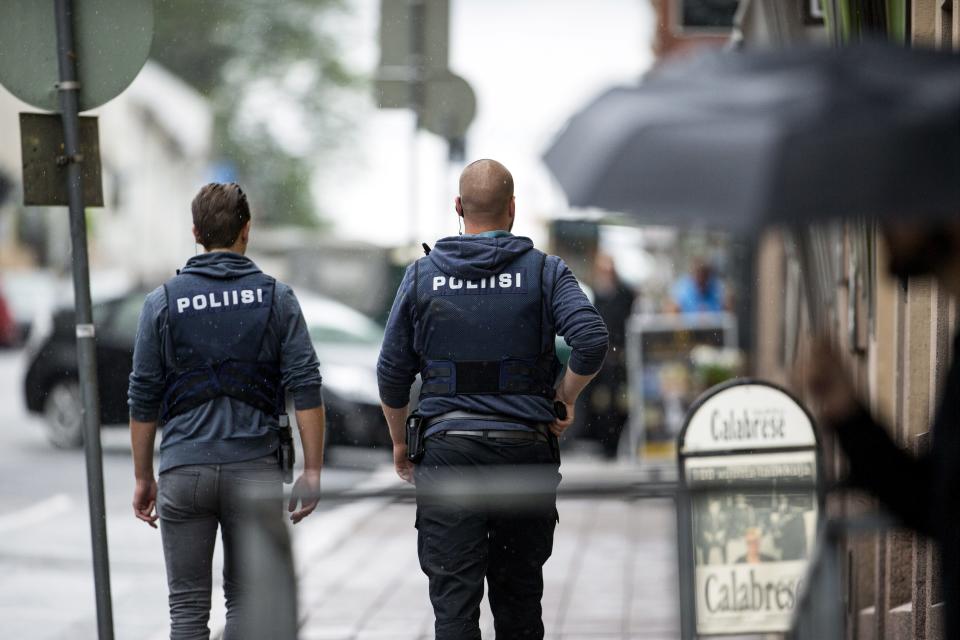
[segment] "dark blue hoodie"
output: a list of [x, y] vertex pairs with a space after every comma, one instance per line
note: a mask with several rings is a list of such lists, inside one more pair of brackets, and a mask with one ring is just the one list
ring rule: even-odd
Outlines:
[[[163, 427], [159, 472], [187, 464], [216, 464], [245, 461], [268, 455], [277, 449], [276, 418], [229, 397], [220, 397], [170, 419]], [[261, 360], [280, 362], [284, 388], [292, 394], [295, 407], [301, 410], [320, 406], [322, 402], [319, 364], [298, 302], [290, 286], [277, 282], [268, 330], [262, 344]], [[149, 422], [157, 420], [163, 395], [165, 374], [173, 369], [174, 355], [167, 325], [167, 300], [162, 286], [148, 294], [140, 317], [128, 390], [128, 401], [131, 417], [139, 421]], [[233, 279], [261, 271], [248, 257], [228, 252], [213, 252], [197, 255], [188, 261], [180, 273], [193, 273], [216, 279]]]
[[[600, 369], [607, 349], [608, 335], [604, 322], [565, 263], [557, 256], [547, 256], [542, 283], [545, 332], [563, 337], [573, 351], [568, 366], [576, 373], [589, 376]], [[421, 366], [420, 341], [414, 310], [415, 305], [413, 283], [415, 270], [412, 264], [405, 273], [392, 307], [378, 364], [378, 380], [381, 399], [388, 406], [397, 408], [407, 406], [410, 389]], [[531, 239], [499, 232], [495, 235], [464, 235], [439, 239], [427, 258], [445, 275], [468, 280], [481, 280], [499, 273], [519, 256], [534, 249]], [[487, 414], [494, 413], [521, 416], [528, 422], [547, 422], [553, 419], [548, 403], [539, 398], [514, 395], [426, 397], [418, 408], [423, 415], [430, 416], [457, 409]], [[475, 420], [470, 423], [452, 421], [441, 423], [446, 427], [466, 428], [479, 426]]]

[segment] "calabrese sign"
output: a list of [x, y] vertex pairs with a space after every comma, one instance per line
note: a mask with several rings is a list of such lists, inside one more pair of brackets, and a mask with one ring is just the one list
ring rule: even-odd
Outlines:
[[800, 595], [819, 516], [817, 439], [810, 415], [785, 391], [767, 383], [750, 380], [737, 380], [708, 390], [690, 410], [678, 447], [682, 478], [689, 491], [692, 551], [691, 584], [695, 591], [696, 631], [701, 635], [787, 631]]

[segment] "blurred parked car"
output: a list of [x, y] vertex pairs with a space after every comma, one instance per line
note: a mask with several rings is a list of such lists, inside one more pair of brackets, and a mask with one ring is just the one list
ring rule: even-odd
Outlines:
[[[382, 327], [364, 315], [332, 299], [310, 294], [298, 295], [308, 327], [320, 360], [328, 422], [328, 443], [386, 447], [390, 441], [379, 403], [375, 369], [383, 332]], [[44, 323], [46, 334], [33, 336], [26, 350], [27, 370], [23, 385], [26, 405], [30, 411], [43, 414], [47, 437], [54, 446], [65, 448], [78, 447], [83, 443], [76, 357], [74, 314], [72, 309], [59, 309], [52, 314], [52, 321]], [[101, 407], [101, 424], [105, 426], [125, 426], [128, 421], [126, 394], [138, 319], [146, 292], [136, 291], [94, 304], [94, 318], [97, 328], [97, 352]]]
[[[27, 368], [24, 383], [24, 397], [28, 410], [43, 414], [48, 440], [55, 446], [63, 448], [79, 447], [82, 443], [81, 405], [79, 395], [74, 310], [61, 307], [53, 311], [50, 323], [38, 322], [36, 326], [46, 329], [46, 335], [41, 335], [36, 328], [26, 349]], [[100, 419], [102, 425], [126, 425], [128, 421], [126, 394], [128, 377], [132, 367], [132, 353], [139, 315], [145, 293], [137, 292], [95, 303], [93, 308], [94, 320], [97, 330], [97, 358], [100, 395]]]
[[2, 290], [0, 288], [0, 347], [12, 347], [17, 345], [20, 340], [20, 332], [18, 328]]
[[376, 373], [376, 366], [384, 332], [380, 324], [350, 307], [326, 297], [298, 292], [298, 297], [312, 340], [320, 361], [327, 421], [327, 443], [379, 447], [391, 447], [391, 442], [380, 404]]
[[38, 318], [44, 315], [48, 321], [56, 299], [63, 299], [72, 293], [69, 280], [58, 278], [50, 271], [29, 269], [4, 270], [0, 277], [0, 286], [6, 299], [11, 314], [16, 325], [20, 341], [27, 340]]

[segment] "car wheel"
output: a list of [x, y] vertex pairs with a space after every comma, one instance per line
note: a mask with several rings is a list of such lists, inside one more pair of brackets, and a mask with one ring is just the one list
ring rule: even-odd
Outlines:
[[68, 449], [81, 447], [83, 443], [83, 431], [82, 408], [78, 382], [71, 380], [56, 381], [49, 391], [44, 402], [44, 411], [46, 434], [48, 441], [58, 448]]

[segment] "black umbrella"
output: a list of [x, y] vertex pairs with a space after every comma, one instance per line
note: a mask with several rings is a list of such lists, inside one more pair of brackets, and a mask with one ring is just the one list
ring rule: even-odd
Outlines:
[[734, 229], [752, 229], [769, 222], [798, 222], [830, 217], [960, 213], [960, 56], [873, 44], [839, 49], [800, 49], [761, 53], [718, 53], [664, 68], [637, 86], [609, 90], [573, 117], [545, 154], [546, 163], [562, 185], [572, 206], [595, 207], [636, 214], [645, 221], [678, 224], [697, 222]]

